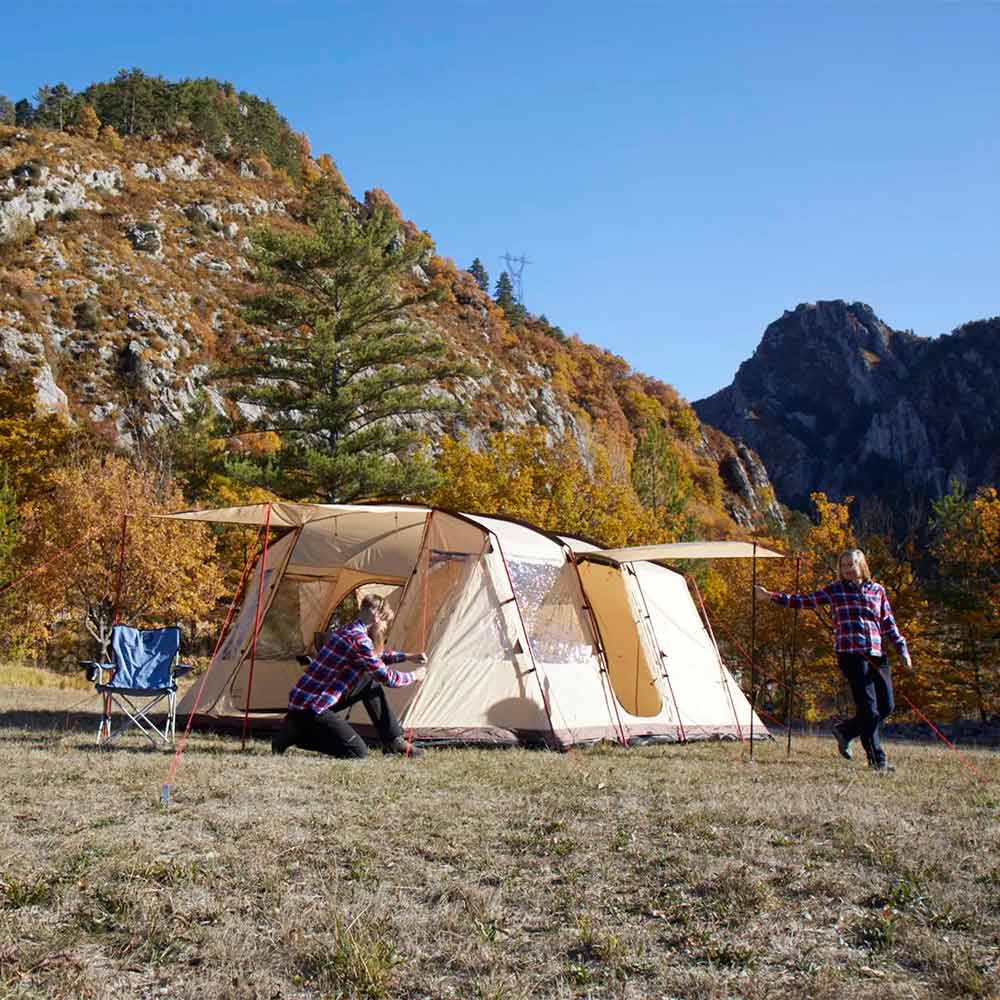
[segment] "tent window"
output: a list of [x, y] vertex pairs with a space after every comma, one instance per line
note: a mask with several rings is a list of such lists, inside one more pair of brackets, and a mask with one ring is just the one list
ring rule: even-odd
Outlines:
[[593, 648], [589, 640], [589, 634], [582, 620], [582, 598], [571, 566], [564, 562], [509, 559], [508, 563], [514, 588], [525, 623], [533, 655], [540, 661], [551, 664], [593, 663]]

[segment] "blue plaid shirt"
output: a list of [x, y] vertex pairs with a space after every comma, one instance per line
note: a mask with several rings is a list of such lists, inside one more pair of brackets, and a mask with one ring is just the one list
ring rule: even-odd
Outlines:
[[893, 641], [902, 659], [907, 657], [907, 644], [896, 623], [884, 588], [871, 580], [858, 583], [838, 579], [813, 592], [802, 594], [772, 593], [771, 600], [779, 605], [795, 608], [815, 608], [821, 605], [831, 605], [833, 609], [836, 652], [874, 656], [883, 656], [883, 634]]
[[387, 687], [406, 686], [414, 681], [413, 674], [391, 670], [387, 665], [406, 661], [406, 653], [388, 650], [377, 655], [364, 623], [359, 619], [333, 633], [307, 668], [290, 693], [289, 710], [309, 710], [318, 715], [330, 709], [355, 686], [366, 672], [373, 674]]

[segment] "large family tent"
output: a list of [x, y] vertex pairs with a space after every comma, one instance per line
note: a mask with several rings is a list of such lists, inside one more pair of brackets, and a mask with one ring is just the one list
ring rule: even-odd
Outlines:
[[674, 726], [676, 739], [689, 740], [726, 736], [742, 739], [767, 736], [767, 731], [753, 712], [744, 694], [720, 658], [715, 641], [699, 615], [683, 576], [650, 560], [724, 558], [775, 558], [778, 554], [750, 543], [730, 542], [697, 542], [607, 550], [568, 536], [563, 541], [573, 550], [586, 599], [595, 619], [615, 692], [620, 701], [640, 706], [646, 715], [656, 712]]
[[[398, 609], [386, 643], [392, 648], [429, 653], [428, 673], [424, 683], [387, 692], [407, 734], [418, 740], [543, 744], [560, 747], [599, 740], [684, 739], [714, 735], [740, 735], [747, 722], [745, 701], [732, 683], [734, 708], [726, 720], [718, 720], [714, 705], [706, 715], [694, 704], [695, 686], [680, 713], [662, 675], [650, 670], [648, 691], [635, 684], [631, 660], [617, 649], [622, 637], [602, 640], [597, 603], [585, 597], [582, 576], [587, 560], [574, 556], [567, 542], [518, 522], [407, 505], [324, 505], [277, 503], [168, 515], [173, 518], [269, 528], [272, 540], [250, 574], [241, 608], [213, 660], [202, 690], [192, 687], [181, 702], [177, 714], [216, 724], [273, 725], [285, 710], [288, 693], [302, 669], [296, 657], [308, 653], [335, 609], [351, 594], [377, 588]], [[683, 600], [698, 619], [686, 590], [656, 595], [655, 602]], [[351, 720], [365, 733], [368, 716], [360, 705]], [[716, 656], [711, 663], [716, 675], [725, 673]]]

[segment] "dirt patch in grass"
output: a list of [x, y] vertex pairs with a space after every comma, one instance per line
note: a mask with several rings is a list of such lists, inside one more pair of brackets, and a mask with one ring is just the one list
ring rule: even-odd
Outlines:
[[171, 758], [131, 739], [111, 753], [93, 749], [97, 710], [75, 707], [78, 692], [7, 690], [0, 697], [0, 761], [6, 781], [0, 821], [0, 997], [437, 998], [868, 997], [988, 997], [1000, 995], [1000, 758], [982, 750], [970, 756], [984, 780], [976, 785], [948, 750], [893, 745], [897, 774], [881, 778], [838, 758], [830, 740], [801, 738], [788, 759], [781, 744], [758, 746], [753, 765], [739, 743], [592, 750], [562, 755], [535, 751], [432, 750], [418, 762], [374, 755], [365, 763], [329, 761], [297, 750], [276, 759], [260, 741], [241, 754], [238, 740], [195, 734], [188, 743], [166, 812], [158, 803]]

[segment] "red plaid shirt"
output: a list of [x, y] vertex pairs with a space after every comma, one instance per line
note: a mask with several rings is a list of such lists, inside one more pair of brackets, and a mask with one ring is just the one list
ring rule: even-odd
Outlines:
[[318, 715], [331, 708], [354, 687], [365, 672], [373, 673], [386, 687], [406, 686], [414, 681], [412, 673], [397, 672], [388, 668], [387, 664], [403, 662], [408, 657], [405, 653], [389, 650], [377, 654], [364, 624], [359, 619], [333, 633], [307, 668], [290, 693], [289, 710], [309, 710]]
[[881, 585], [870, 580], [858, 583], [838, 579], [811, 593], [800, 594], [772, 593], [771, 600], [779, 605], [795, 608], [815, 608], [821, 605], [831, 605], [833, 609], [835, 634], [835, 648], [836, 652], [875, 656], [883, 656], [883, 634], [895, 644], [901, 658], [907, 658], [907, 644], [896, 624], [885, 590]]

